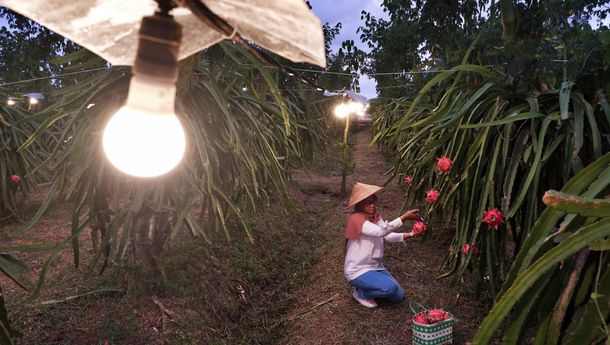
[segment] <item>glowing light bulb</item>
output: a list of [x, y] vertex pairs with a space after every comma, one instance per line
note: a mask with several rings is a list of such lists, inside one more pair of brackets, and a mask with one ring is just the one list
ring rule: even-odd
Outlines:
[[134, 75], [131, 80], [128, 98], [126, 103], [109, 121], [104, 131], [103, 138], [103, 149], [111, 163], [120, 170], [130, 175], [141, 177], [153, 177], [161, 175], [170, 171], [181, 161], [185, 150], [185, 137], [183, 128], [174, 111], [175, 87], [174, 83], [167, 83], [151, 80]]
[[353, 102], [353, 110], [359, 117], [363, 117], [365, 114], [366, 109], [364, 104], [360, 102]]
[[342, 104], [337, 105], [334, 110], [335, 116], [340, 119], [346, 118], [349, 114], [350, 110], [348, 104], [344, 103], [340, 103]]
[[37, 104], [39, 103], [38, 99], [31, 97], [29, 99], [29, 103], [33, 105]]
[[12, 99], [8, 99], [7, 101], [7, 105], [10, 106], [14, 106], [16, 103], [16, 101]]
[[340, 119], [346, 118], [351, 114], [355, 114], [361, 117], [365, 115], [365, 105], [360, 102], [355, 101], [351, 101], [346, 103], [342, 103], [336, 106], [334, 112], [336, 117]]

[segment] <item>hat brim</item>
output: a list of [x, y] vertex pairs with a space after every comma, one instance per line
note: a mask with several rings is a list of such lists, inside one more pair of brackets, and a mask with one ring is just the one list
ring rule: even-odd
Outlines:
[[348, 208], [353, 206], [359, 202], [365, 199], [383, 189], [383, 187], [372, 185], [365, 184], [361, 183], [356, 183], [352, 191], [348, 204]]

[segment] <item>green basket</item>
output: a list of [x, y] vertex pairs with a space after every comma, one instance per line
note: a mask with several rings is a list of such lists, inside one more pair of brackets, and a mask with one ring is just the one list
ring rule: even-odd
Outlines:
[[412, 323], [412, 337], [414, 345], [428, 345], [451, 344], [452, 340], [453, 322], [454, 324], [455, 319], [451, 313], [448, 313], [451, 318], [432, 324], [421, 324], [414, 321], [415, 316], [411, 319]]

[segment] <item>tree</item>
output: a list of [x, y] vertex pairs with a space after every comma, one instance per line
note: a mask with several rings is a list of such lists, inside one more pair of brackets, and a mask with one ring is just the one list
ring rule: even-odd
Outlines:
[[[54, 64], [52, 60], [81, 48], [76, 44], [19, 14], [5, 7], [0, 6], [0, 16], [9, 24], [0, 28], [0, 68], [3, 72], [0, 76], [0, 83], [7, 83], [42, 77], [52, 76], [59, 73], [70, 64]], [[8, 87], [9, 93], [48, 92], [52, 87], [61, 82], [52, 79], [36, 80], [26, 84], [18, 84]]]
[[472, 0], [424, 1], [384, 0], [382, 4], [383, 9], [389, 16], [389, 20], [374, 17], [370, 13], [363, 11], [361, 17], [365, 24], [357, 30], [361, 33], [361, 40], [372, 48], [367, 60], [366, 70], [369, 74], [382, 73], [397, 73], [390, 75], [375, 75], [378, 93], [383, 97], [395, 97], [415, 94], [424, 81], [430, 79], [408, 73], [408, 72], [428, 69], [443, 69], [459, 61], [475, 32], [479, 29], [482, 22], [482, 13], [480, 9], [486, 2]]

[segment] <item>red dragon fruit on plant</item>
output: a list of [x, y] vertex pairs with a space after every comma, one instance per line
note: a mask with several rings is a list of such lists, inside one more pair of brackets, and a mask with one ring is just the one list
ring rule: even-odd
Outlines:
[[21, 179], [19, 175], [14, 174], [10, 176], [10, 178], [12, 182], [12, 183], [17, 184], [19, 183]]
[[449, 172], [449, 169], [450, 171], [452, 165], [452, 161], [450, 158], [443, 156], [437, 158], [437, 167], [438, 171], [445, 173]]
[[421, 222], [422, 221], [418, 221], [413, 224], [412, 229], [413, 233], [416, 235], [424, 234], [426, 231], [426, 227], [425, 223]]
[[436, 190], [434, 189], [430, 189], [425, 192], [426, 196], [425, 197], [425, 201], [429, 203], [434, 203], [437, 199], [440, 193]]
[[406, 185], [410, 185], [411, 184], [413, 180], [413, 176], [412, 175], [408, 175], [404, 177], [404, 182]]
[[462, 251], [465, 256], [467, 256], [471, 250], [472, 252], [472, 257], [474, 257], [478, 256], [479, 252], [479, 248], [474, 244], [471, 244], [473, 245], [467, 243], [462, 247]]
[[503, 217], [503, 213], [499, 210], [495, 208], [486, 211], [482, 221], [487, 224], [491, 227], [497, 230], [498, 226], [504, 223]]

